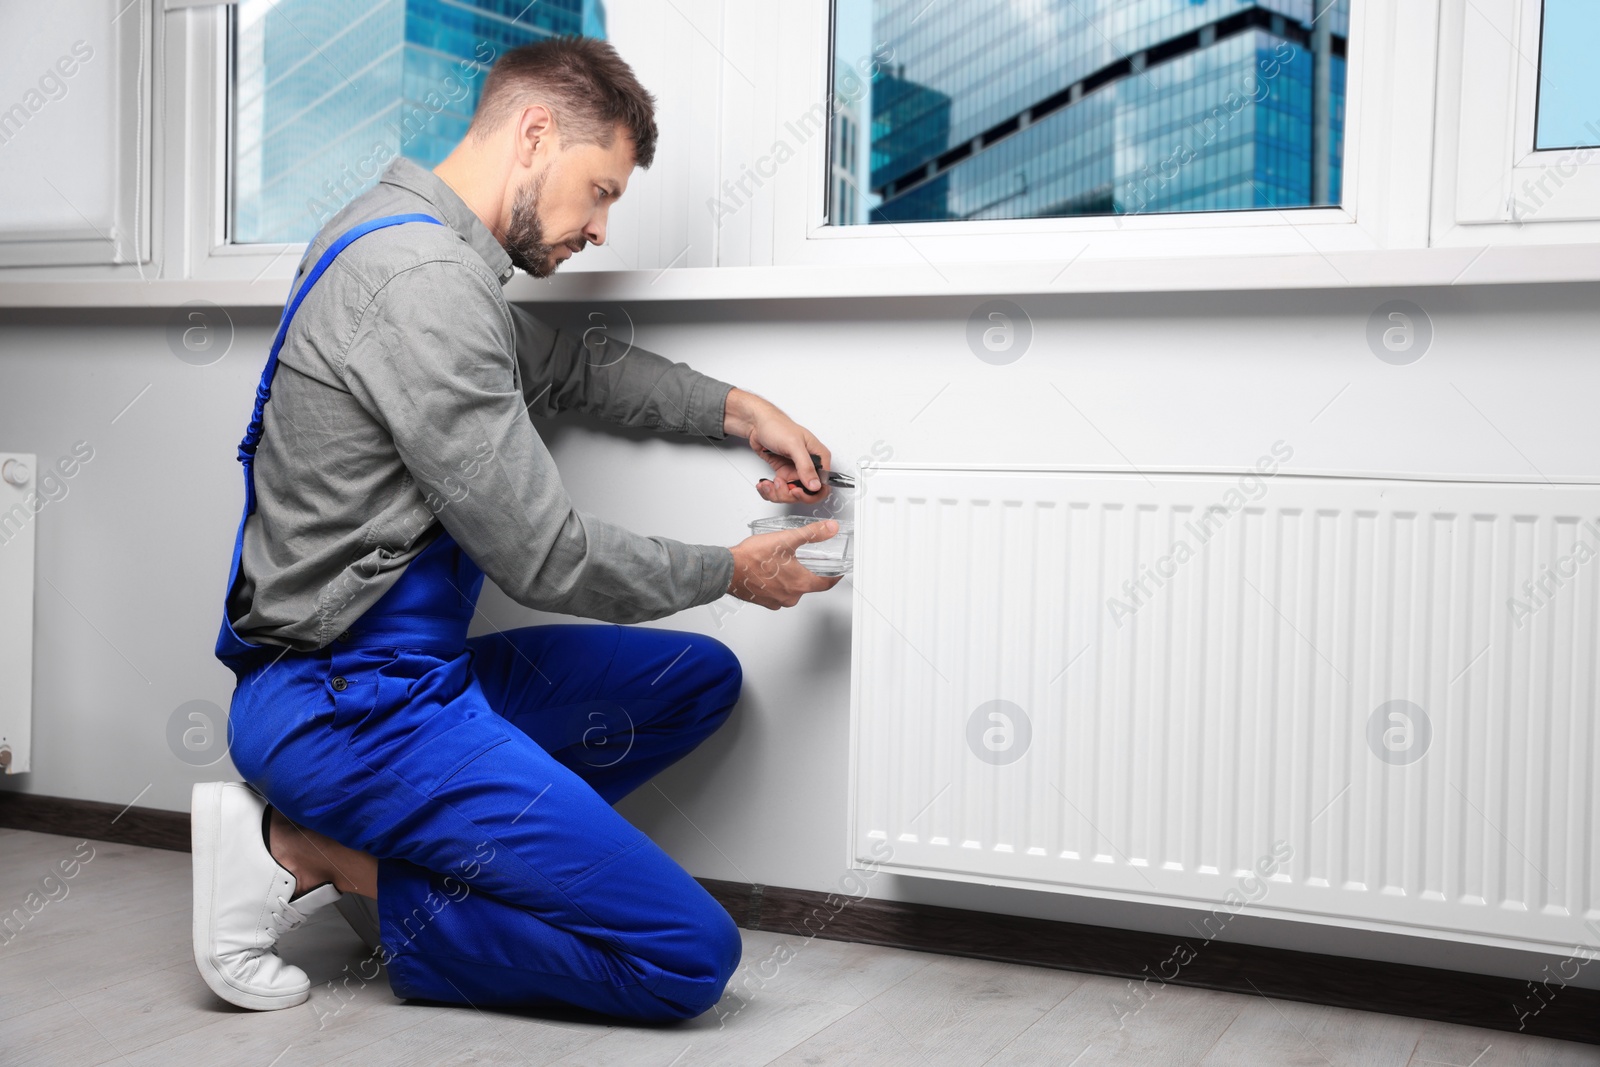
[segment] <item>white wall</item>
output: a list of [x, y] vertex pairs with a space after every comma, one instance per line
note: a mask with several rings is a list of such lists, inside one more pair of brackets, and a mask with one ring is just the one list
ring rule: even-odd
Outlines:
[[[844, 468], [876, 447], [898, 460], [1248, 466], [1280, 437], [1296, 452], [1284, 469], [1552, 477], [1600, 475], [1600, 434], [1594, 432], [1600, 365], [1593, 357], [1599, 285], [1020, 299], [1034, 329], [1028, 353], [1005, 367], [979, 361], [966, 344], [967, 317], [979, 299], [630, 305], [638, 343], [773, 399], [826, 441]], [[231, 767], [191, 768], [168, 749], [167, 721], [188, 700], [227, 706], [233, 676], [210, 655], [242, 493], [235, 453], [276, 315], [236, 312], [234, 348], [220, 363], [198, 368], [175, 358], [167, 337], [175, 312], [0, 313], [0, 450], [36, 451], [42, 467], [86, 439], [96, 456], [39, 517], [34, 772], [0, 788], [183, 811], [191, 782], [233, 775]], [[730, 600], [654, 624], [713, 634], [737, 651], [747, 671], [744, 698], [727, 728], [619, 806], [696, 875], [818, 890], [836, 889], [844, 872], [850, 601], [845, 584], [780, 614]], [[682, 438], [610, 431], [588, 420], [565, 418], [543, 427], [578, 506], [647, 533], [732, 545], [750, 518], [775, 511], [752, 488], [766, 468], [739, 439], [714, 447]], [[884, 875], [872, 883], [875, 896], [1184, 934], [1189, 912]], [[1501, 952], [1246, 917], [1230, 922], [1227, 938], [1532, 977], [1540, 961]], [[1367, 318], [1380, 304], [1400, 296], [1418, 303], [1434, 323], [1431, 351], [1410, 367], [1380, 362], [1366, 346]], [[499, 628], [554, 619], [521, 609], [488, 586], [481, 604]], [[577, 322], [590, 309], [563, 305], [547, 312]]]

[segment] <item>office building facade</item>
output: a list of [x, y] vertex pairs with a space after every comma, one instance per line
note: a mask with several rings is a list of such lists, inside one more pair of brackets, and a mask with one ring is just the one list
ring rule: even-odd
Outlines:
[[1013, 218], [1296, 207], [1340, 202], [1348, 0], [1038, 0], [1025, 4], [972, 0], [872, 0], [873, 37], [890, 47], [896, 60], [874, 80], [871, 105], [870, 222]]
[[309, 239], [332, 214], [373, 181], [397, 154], [431, 167], [440, 161], [467, 130], [486, 71], [504, 51], [553, 35], [606, 36], [606, 12], [600, 0], [291, 0], [241, 3], [236, 19], [235, 109], [233, 119], [233, 239], [237, 242], [296, 242]]

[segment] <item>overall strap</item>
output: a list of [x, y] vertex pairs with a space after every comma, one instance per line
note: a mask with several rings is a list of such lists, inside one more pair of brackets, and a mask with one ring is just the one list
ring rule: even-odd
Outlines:
[[361, 224], [346, 232], [325, 250], [293, 296], [284, 313], [258, 386], [252, 417], [238, 451], [237, 459], [243, 464], [245, 476], [245, 516], [252, 515], [257, 507], [253, 484], [253, 460], [263, 435], [264, 408], [270, 396], [271, 385], [290, 323], [309, 291], [329, 266], [351, 243], [376, 230], [412, 222], [424, 222], [436, 225], [444, 225], [439, 219], [419, 212], [381, 217]]

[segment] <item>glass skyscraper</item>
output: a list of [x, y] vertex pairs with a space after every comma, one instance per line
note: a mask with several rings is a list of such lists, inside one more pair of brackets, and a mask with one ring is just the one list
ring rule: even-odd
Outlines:
[[607, 36], [603, 0], [247, 0], [237, 11], [233, 141], [233, 240], [240, 243], [306, 241], [349, 199], [372, 184], [387, 162], [402, 154], [430, 167], [438, 163], [466, 132], [486, 71], [504, 51], [551, 35]]
[[836, 63], [830, 149], [830, 195], [834, 221], [848, 223], [865, 222], [866, 200], [863, 191], [866, 171], [864, 163], [865, 131], [864, 111], [870, 83], [843, 63]]
[[[845, 26], [859, 39], [869, 7], [872, 46], [886, 47], [892, 57], [872, 82], [871, 151], [860, 182], [870, 190], [870, 222], [1011, 218], [1289, 207], [1340, 202], [1348, 0], [936, 0], [840, 0], [838, 56], [863, 48], [861, 40], [844, 40]], [[856, 221], [837, 212], [835, 222]]]

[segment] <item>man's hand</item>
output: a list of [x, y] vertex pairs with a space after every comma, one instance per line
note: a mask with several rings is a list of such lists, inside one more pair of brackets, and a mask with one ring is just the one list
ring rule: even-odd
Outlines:
[[731, 549], [734, 559], [734, 574], [728, 593], [772, 610], [795, 606], [804, 594], [829, 589], [839, 582], [843, 576], [823, 577], [815, 574], [796, 559], [795, 551], [801, 544], [829, 539], [838, 531], [838, 523], [832, 520], [822, 520], [798, 528], [753, 535]]
[[[811, 464], [810, 454], [820, 455], [824, 469], [831, 467], [831, 454], [814, 435], [791, 419], [767, 400], [736, 387], [729, 391], [725, 404], [724, 433], [745, 436], [752, 449], [774, 468], [774, 479], [761, 479], [757, 484], [759, 496], [773, 503], [815, 503], [827, 498], [829, 491]], [[803, 487], [790, 486], [788, 482], [802, 480]]]

